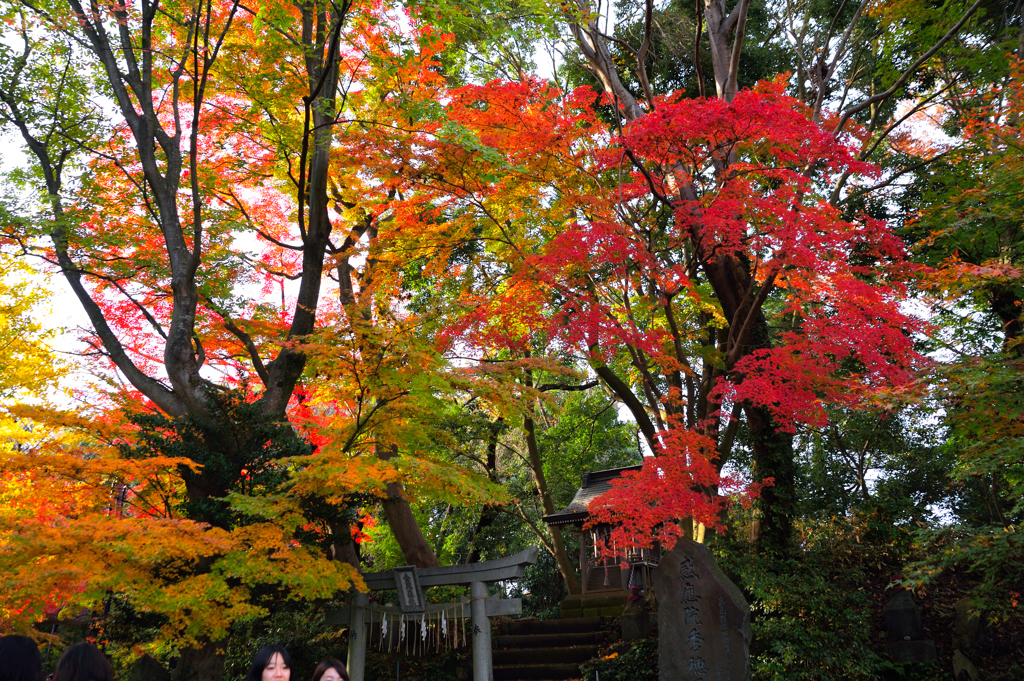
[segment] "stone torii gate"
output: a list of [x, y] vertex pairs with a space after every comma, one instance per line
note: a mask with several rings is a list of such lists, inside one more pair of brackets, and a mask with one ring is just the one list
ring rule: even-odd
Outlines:
[[[406, 614], [435, 612], [456, 604], [426, 605], [422, 590], [429, 587], [451, 585], [470, 585], [470, 616], [473, 634], [472, 641], [473, 681], [493, 681], [490, 623], [488, 617], [521, 614], [521, 599], [501, 599], [488, 596], [487, 583], [522, 578], [526, 566], [537, 562], [538, 547], [531, 547], [521, 552], [496, 560], [470, 564], [421, 569], [411, 566], [400, 567], [390, 571], [366, 574], [363, 579], [370, 591], [397, 590], [401, 609], [394, 612]], [[365, 655], [368, 636], [366, 614], [369, 603], [369, 594], [354, 592], [351, 606], [327, 613], [328, 623], [349, 626], [349, 643], [347, 665], [350, 681], [364, 681]]]

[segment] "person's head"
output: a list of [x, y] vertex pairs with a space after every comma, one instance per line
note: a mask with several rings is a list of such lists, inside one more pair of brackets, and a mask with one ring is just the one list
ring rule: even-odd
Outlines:
[[283, 646], [276, 644], [265, 646], [258, 651], [249, 670], [246, 681], [290, 681], [292, 661], [289, 654]]
[[340, 661], [334, 658], [330, 658], [321, 662], [317, 667], [313, 674], [312, 681], [349, 681], [349, 677], [345, 665]]
[[0, 638], [0, 681], [43, 681], [44, 677], [40, 653], [36, 644], [31, 638], [19, 635], [7, 635]]
[[105, 656], [92, 644], [85, 642], [81, 642], [72, 645], [66, 650], [58, 662], [53, 677], [53, 681], [113, 681], [113, 671]]

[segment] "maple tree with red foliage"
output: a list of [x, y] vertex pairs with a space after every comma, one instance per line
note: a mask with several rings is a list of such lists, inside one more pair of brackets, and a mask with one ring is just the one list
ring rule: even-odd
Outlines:
[[[873, 175], [874, 168], [857, 160], [853, 147], [810, 121], [810, 110], [784, 93], [781, 79], [725, 100], [661, 100], [652, 112], [629, 124], [612, 144], [606, 144], [594, 110], [595, 95], [586, 88], [566, 96], [539, 82], [466, 88], [475, 105], [465, 108], [457, 98], [446, 120], [462, 124], [484, 145], [498, 152], [501, 164], [491, 161], [484, 173], [501, 178], [485, 184], [466, 176], [466, 160], [432, 189], [445, 192], [443, 200], [479, 205], [491, 239], [500, 243], [506, 275], [498, 290], [467, 289], [465, 305], [473, 310], [450, 330], [480, 346], [526, 353], [539, 337], [584, 359], [630, 409], [655, 456], [645, 461], [645, 472], [623, 476], [592, 521], [616, 524], [620, 543], [667, 541], [680, 532], [671, 520], [692, 517], [715, 527], [722, 504], [719, 487], [739, 491], [738, 480], [719, 479], [729, 448], [719, 448], [722, 432], [739, 419], [722, 413], [741, 405], [763, 409], [781, 429], [791, 431], [796, 423], [821, 423], [826, 405], [857, 406], [910, 383], [917, 360], [910, 335], [921, 326], [901, 311], [907, 273], [903, 245], [882, 222], [863, 217], [848, 221], [819, 194], [824, 180], [843, 173]], [[746, 266], [749, 278], [744, 298], [726, 305], [707, 290], [701, 274], [731, 261]], [[773, 315], [783, 327], [770, 345], [758, 347], [750, 338], [769, 298], [777, 301]], [[617, 376], [617, 367], [638, 373], [632, 386]], [[528, 227], [538, 222], [554, 226], [537, 238]], [[457, 155], [458, 149], [437, 154], [443, 159]], [[491, 160], [478, 153], [476, 164]], [[504, 114], [519, 111], [516, 121]]]
[[[466, 48], [463, 7], [410, 8], [378, 2], [152, 4], [85, 8], [73, 0], [45, 12], [11, 5], [4, 15], [25, 40], [3, 43], [12, 70], [0, 70], [3, 121], [22, 137], [37, 169], [32, 210], [2, 223], [5, 244], [37, 256], [67, 281], [89, 316], [88, 358], [117, 384], [89, 424], [58, 410], [20, 409], [18, 418], [53, 428], [65, 438], [40, 439], [3, 459], [3, 559], [12, 567], [1, 626], [30, 628], [79, 606], [100, 612], [110, 591], [165, 618], [157, 641], [215, 658], [231, 624], [264, 616], [272, 599], [326, 600], [355, 584], [372, 537], [391, 533], [404, 563], [437, 566], [452, 507], [506, 513], [514, 505], [498, 481], [499, 434], [514, 422], [538, 517], [555, 509], [539, 441], [559, 393], [600, 389], [630, 414], [649, 452], [642, 469], [615, 482], [590, 521], [614, 525], [615, 544], [649, 546], [721, 526], [733, 500], [752, 508], [755, 546], [783, 561], [795, 542], [794, 433], [822, 429], [830, 414], [885, 410], [906, 394], [924, 364], [912, 341], [928, 328], [904, 310], [917, 269], [889, 224], [844, 201], [890, 179], [866, 159], [899, 124], [856, 123], [899, 88], [850, 103], [831, 100], [825, 89], [849, 36], [825, 42], [821, 75], [739, 77], [747, 3], [698, 2], [697, 98], [671, 87], [656, 95], [646, 72], [653, 4], [648, 2], [636, 83], [627, 86], [591, 11], [558, 10], [592, 76], [591, 86], [567, 87], [511, 69], [498, 79], [477, 78], [452, 55]], [[1011, 265], [949, 263], [941, 276], [975, 291], [1019, 277]], [[473, 407], [488, 420], [490, 458], [466, 456], [459, 420]], [[541, 530], [518, 505], [522, 518], [553, 555], [570, 592], [577, 578], [560, 529]], [[705, 96], [699, 44], [707, 32], [716, 95]], [[63, 504], [33, 502], [30, 484], [46, 484]], [[1014, 138], [1019, 129], [1002, 124], [979, 135], [989, 142]], [[1015, 295], [1008, 296], [1006, 329], [1019, 328]], [[115, 104], [118, 115], [98, 114], [97, 101]], [[31, 45], [34, 33], [52, 32], [54, 40]], [[188, 567], [165, 579], [168, 560]]]

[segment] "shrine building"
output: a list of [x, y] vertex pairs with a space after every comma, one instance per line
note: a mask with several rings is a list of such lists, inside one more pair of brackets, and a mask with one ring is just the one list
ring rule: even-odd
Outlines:
[[[580, 579], [582, 594], [579, 598], [571, 596], [562, 604], [563, 616], [580, 616], [603, 615], [603, 611], [618, 608], [619, 612], [631, 587], [637, 586], [646, 591], [651, 582], [650, 574], [661, 558], [661, 547], [645, 548], [633, 546], [614, 546], [611, 536], [612, 525], [602, 524], [584, 529], [584, 525], [589, 518], [591, 505], [598, 497], [612, 488], [611, 481], [620, 477], [623, 472], [641, 470], [641, 465], [583, 473], [582, 484], [566, 507], [542, 518], [550, 526], [559, 526], [578, 536], [580, 548], [579, 562], [581, 570]], [[614, 554], [609, 555], [602, 547], [611, 548]]]

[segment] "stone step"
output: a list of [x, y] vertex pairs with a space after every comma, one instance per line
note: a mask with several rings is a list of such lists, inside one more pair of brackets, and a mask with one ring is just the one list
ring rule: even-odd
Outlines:
[[624, 606], [621, 605], [609, 606], [593, 608], [573, 609], [561, 608], [560, 615], [563, 621], [570, 621], [574, 619], [599, 618], [612, 618], [621, 616], [623, 614]]
[[510, 648], [525, 649], [595, 645], [602, 643], [607, 635], [602, 631], [596, 632], [586, 632], [555, 634], [507, 635], [501, 635], [493, 637], [493, 649], [506, 649]]
[[610, 592], [567, 596], [562, 602], [562, 606], [573, 608], [602, 607], [606, 606], [619, 605], [624, 607], [628, 599], [629, 592], [625, 591], [614, 591]]
[[575, 664], [564, 664], [526, 665], [504, 666], [494, 665], [493, 670], [494, 681], [550, 681], [566, 679], [580, 679], [579, 665]]
[[499, 649], [492, 652], [493, 665], [507, 665], [528, 664], [533, 665], [555, 663], [572, 663], [577, 664], [588, 661], [597, 655], [599, 648], [595, 645], [590, 646], [556, 647], [529, 649]]
[[518, 620], [504, 621], [499, 624], [499, 635], [517, 635], [571, 633], [577, 633], [599, 631], [604, 627], [604, 620], [599, 617], [590, 617], [565, 620]]
[[624, 591], [616, 591], [601, 593], [590, 593], [581, 595], [569, 596], [560, 603], [561, 618], [566, 619], [572, 619], [602, 617], [616, 617], [621, 615], [627, 602], [628, 593]]

